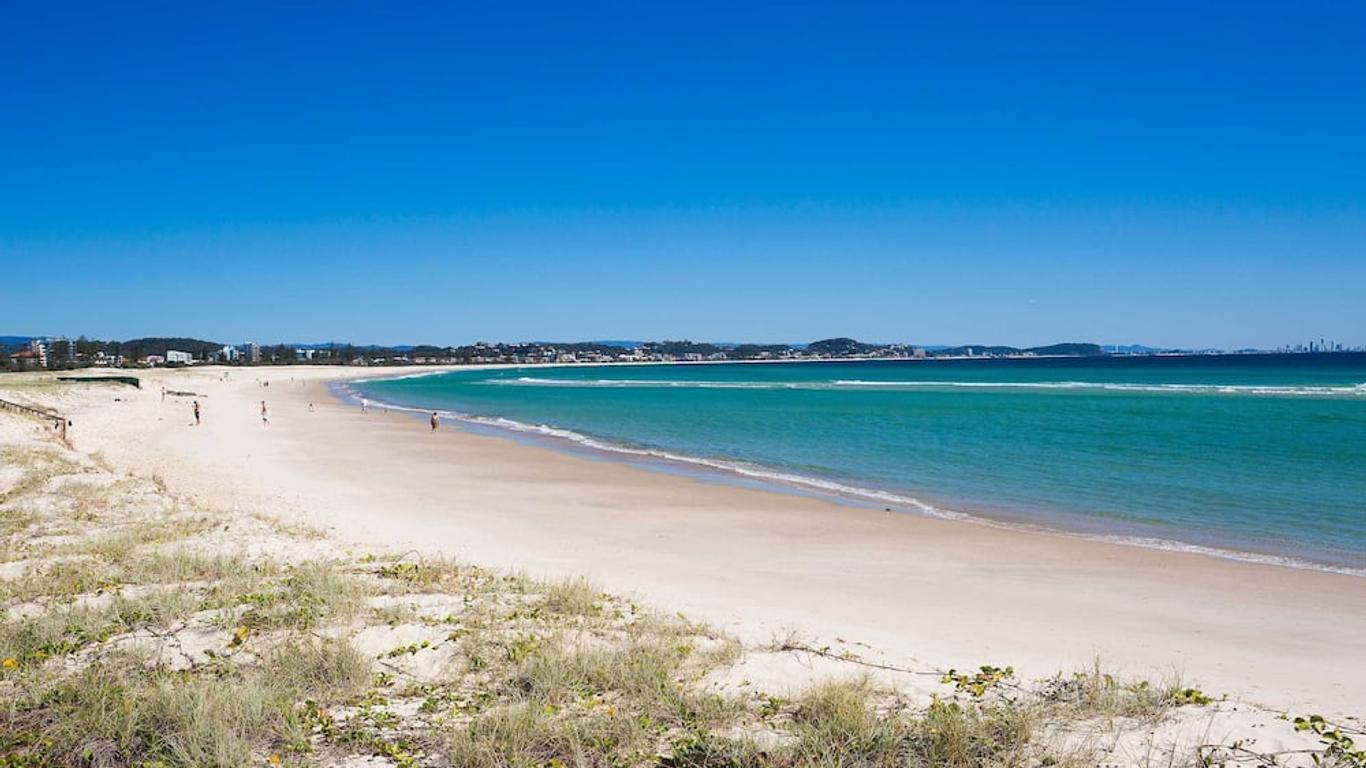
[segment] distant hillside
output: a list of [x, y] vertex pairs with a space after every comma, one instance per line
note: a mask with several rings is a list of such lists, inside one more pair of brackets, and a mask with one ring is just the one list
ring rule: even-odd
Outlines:
[[793, 347], [783, 344], [739, 344], [729, 349], [728, 353], [730, 357], [737, 359], [768, 358], [780, 358], [790, 353]]
[[809, 354], [836, 357], [860, 355], [868, 354], [880, 348], [880, 345], [864, 343], [848, 337], [839, 337], [815, 341], [807, 345], [806, 350]]
[[648, 342], [642, 346], [647, 354], [655, 354], [670, 355], [682, 357], [690, 355], [699, 355], [706, 357], [725, 353], [723, 348], [715, 344], [689, 341], [685, 340], [667, 340], [656, 342]]
[[982, 356], [1016, 355], [1027, 353], [1055, 356], [1098, 356], [1106, 354], [1100, 345], [1092, 343], [1061, 343], [1046, 346], [1023, 348], [995, 345], [966, 345], [955, 347], [946, 347], [933, 350], [934, 355], [955, 356], [973, 355]]
[[1163, 353], [1173, 351], [1168, 348], [1160, 348], [1137, 344], [1129, 345], [1105, 345], [1103, 349], [1106, 353], [1113, 354], [1124, 354], [1143, 355]]
[[1105, 353], [1098, 344], [1090, 343], [1061, 343], [1047, 346], [1029, 348], [1025, 351], [1041, 355], [1099, 356]]
[[119, 354], [134, 359], [152, 355], [165, 355], [168, 350], [174, 350], [192, 353], [199, 360], [217, 353], [224, 345], [224, 343], [183, 337], [145, 337], [121, 342], [105, 343], [108, 352]]

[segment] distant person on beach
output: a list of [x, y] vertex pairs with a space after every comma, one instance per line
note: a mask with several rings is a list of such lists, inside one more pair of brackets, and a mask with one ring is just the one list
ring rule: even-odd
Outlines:
[[201, 412], [200, 405], [197, 400], [195, 400], [192, 407], [195, 426], [199, 426], [201, 419]]
[[432, 432], [433, 431], [437, 430], [440, 425], [440, 420], [437, 412], [433, 411], [431, 415], [430, 422]]
[[308, 405], [308, 410], [310, 413], [314, 412], [314, 404], [310, 402]]
[[267, 408], [266, 401], [262, 400], [261, 403], [261, 408], [260, 412], [263, 425], [269, 425], [268, 409]]
[[166, 394], [166, 390], [165, 386], [162, 386], [160, 390], [161, 396], [161, 401], [164, 402], [165, 400]]
[[361, 398], [361, 407], [363, 413], [368, 413], [368, 400], [365, 398]]

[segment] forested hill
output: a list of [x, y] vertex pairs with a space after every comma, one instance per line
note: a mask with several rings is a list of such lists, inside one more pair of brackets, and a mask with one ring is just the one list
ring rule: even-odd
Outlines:
[[184, 337], [144, 337], [121, 342], [97, 342], [107, 354], [119, 354], [127, 358], [140, 358], [150, 355], [165, 355], [168, 350], [174, 350], [191, 353], [197, 359], [213, 358], [224, 345], [224, 343]]

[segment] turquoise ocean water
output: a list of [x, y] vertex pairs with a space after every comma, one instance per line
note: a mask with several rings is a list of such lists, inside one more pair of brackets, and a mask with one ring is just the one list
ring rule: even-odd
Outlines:
[[416, 409], [436, 409], [470, 422], [625, 459], [685, 468], [925, 514], [974, 517], [1165, 547], [1182, 548], [1366, 574], [1366, 354], [839, 362], [517, 368], [368, 381], [355, 386], [373, 400]]

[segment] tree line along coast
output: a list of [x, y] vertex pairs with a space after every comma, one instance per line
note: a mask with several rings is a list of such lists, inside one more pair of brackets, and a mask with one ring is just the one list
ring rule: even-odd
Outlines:
[[344, 343], [260, 345], [252, 342], [229, 344], [187, 337], [149, 337], [121, 341], [13, 336], [0, 338], [0, 370], [55, 370], [90, 367], [131, 368], [209, 364], [250, 365], [303, 364], [336, 365], [432, 365], [785, 360], [942, 358], [969, 357], [1097, 356], [1108, 352], [1094, 343], [1066, 343], [1027, 348], [993, 345], [923, 346], [901, 343], [876, 344], [840, 337], [799, 344], [710, 343], [683, 340], [495, 343], [481, 342], [456, 346], [416, 345], [379, 346]]

